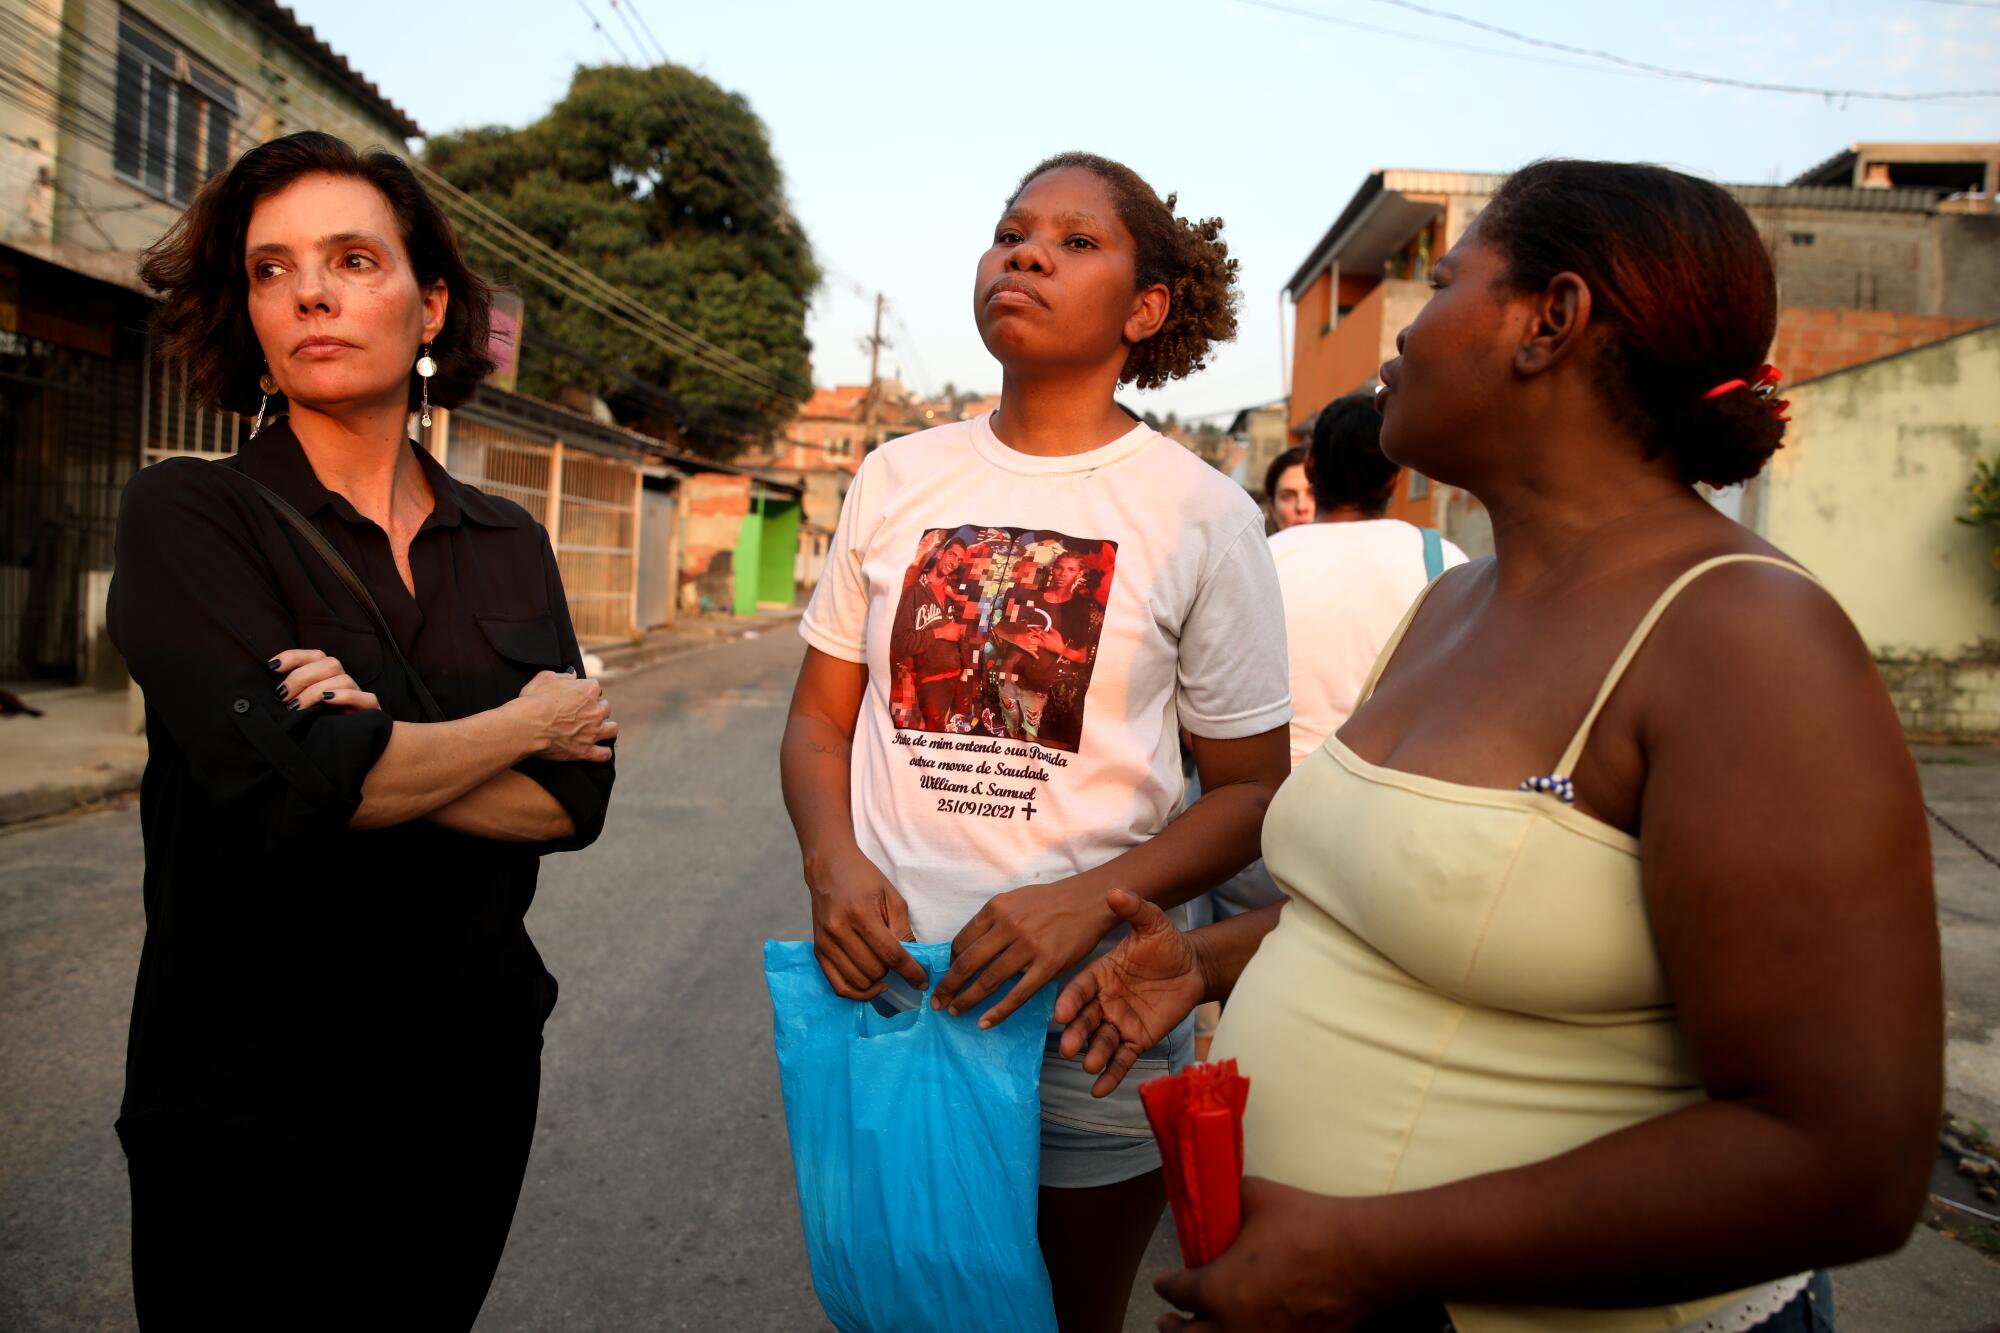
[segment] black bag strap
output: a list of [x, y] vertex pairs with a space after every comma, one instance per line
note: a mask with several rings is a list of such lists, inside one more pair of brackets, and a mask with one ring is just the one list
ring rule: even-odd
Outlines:
[[384, 614], [359, 577], [323, 535], [304, 515], [264, 484], [247, 475], [243, 478], [251, 483], [279, 517], [302, 536], [306, 542], [369, 615], [383, 643], [413, 688], [428, 721], [441, 722], [448, 720], [421, 677], [402, 652]]

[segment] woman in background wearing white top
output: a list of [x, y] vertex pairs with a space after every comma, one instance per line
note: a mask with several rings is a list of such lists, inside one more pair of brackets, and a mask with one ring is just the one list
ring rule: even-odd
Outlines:
[[[1025, 973], [982, 1022], [999, 1023], [1032, 993], [1107, 947], [1119, 924], [1106, 893], [1118, 886], [1173, 912], [1254, 858], [1265, 806], [1286, 774], [1287, 693], [1282, 611], [1260, 510], [1237, 485], [1117, 407], [1118, 385], [1152, 388], [1201, 368], [1212, 343], [1234, 336], [1234, 270], [1214, 219], [1190, 224], [1128, 168], [1087, 154], [1065, 154], [1034, 168], [1009, 201], [977, 270], [973, 310], [983, 341], [1005, 369], [999, 412], [894, 441], [865, 459], [848, 493], [824, 574], [801, 628], [809, 645], [782, 748], [784, 791], [803, 854], [819, 959], [836, 993], [860, 1000], [882, 995], [890, 970], [921, 989], [927, 978], [899, 941], [952, 941], [954, 962], [931, 1002], [957, 1014]], [[1093, 1100], [1088, 1075], [1049, 1046], [1043, 1074], [1040, 1236], [1064, 1333], [1119, 1329], [1136, 1269], [1165, 1203], [1158, 1156], [1135, 1085], [1182, 1062], [1192, 1039], [1185, 1023], [1147, 1052], [1124, 1096]], [[915, 569], [955, 541], [984, 547], [992, 557], [954, 615], [902, 597]], [[945, 662], [964, 661], [960, 707], [942, 720], [890, 708], [903, 660]], [[1203, 796], [1184, 811], [1178, 732], [1192, 733]], [[1040, 699], [1032, 732], [1018, 699]]]

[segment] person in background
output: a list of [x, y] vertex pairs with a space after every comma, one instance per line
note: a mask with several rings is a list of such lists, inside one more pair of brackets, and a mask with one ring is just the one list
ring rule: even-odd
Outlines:
[[1264, 490], [1276, 532], [1315, 521], [1315, 504], [1313, 486], [1306, 467], [1307, 451], [1303, 446], [1294, 446], [1279, 454], [1266, 470]]
[[1290, 901], [1184, 936], [1151, 906], [1114, 891], [1110, 903], [1136, 930], [1058, 998], [1064, 1041], [1109, 1092], [1125, 1064], [1203, 998], [1229, 998], [1213, 1051], [1248, 1075], [1241, 1233], [1217, 1261], [1163, 1280], [1168, 1329], [1608, 1333], [1701, 1329], [1826, 1333], [1834, 1320], [1826, 1269], [1897, 1250], [1911, 1233], [1929, 1189], [1942, 1096], [1943, 996], [1928, 833], [1915, 766], [1869, 650], [1832, 596], [1786, 556], [1719, 512], [1695, 490], [1754, 478], [1784, 439], [1785, 416], [1766, 357], [1778, 319], [1775, 272], [1756, 225], [1726, 188], [1656, 166], [1551, 160], [1515, 173], [1432, 272], [1432, 295], [1382, 371], [1383, 453], [1477, 497], [1493, 517], [1495, 555], [1444, 574], [1404, 617], [1347, 722], [1299, 766], [1271, 806], [1262, 846]]

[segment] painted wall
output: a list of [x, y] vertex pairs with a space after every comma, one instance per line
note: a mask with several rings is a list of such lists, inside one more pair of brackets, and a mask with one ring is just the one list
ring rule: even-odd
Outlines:
[[740, 474], [704, 473], [687, 478], [681, 485], [683, 551], [680, 571], [682, 608], [686, 610], [734, 610], [736, 605], [736, 575], [739, 557], [738, 545], [751, 509], [752, 478]]
[[[1416, 315], [1430, 294], [1426, 281], [1383, 279], [1332, 329], [1321, 333], [1319, 325], [1308, 328], [1307, 303], [1302, 302], [1294, 353], [1289, 410], [1293, 430], [1335, 398], [1358, 389], [1372, 380], [1382, 362], [1394, 355], [1394, 339]], [[1306, 295], [1313, 298], [1319, 289], [1318, 283]]]
[[1992, 661], [2000, 652], [2000, 578], [1989, 564], [1990, 536], [1953, 520], [1965, 510], [1973, 459], [2000, 456], [2000, 325], [1990, 327], [1826, 376], [1790, 390], [1793, 426], [1767, 474], [1751, 485], [1743, 510], [1760, 532], [1814, 571], [1846, 608], [1877, 657], [1891, 662], [1930, 658], [1956, 662]]

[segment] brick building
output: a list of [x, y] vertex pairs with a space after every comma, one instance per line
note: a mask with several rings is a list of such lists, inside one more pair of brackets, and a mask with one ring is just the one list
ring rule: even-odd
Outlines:
[[[2000, 167], [2000, 145], [1887, 145], [1857, 144], [1784, 186], [1731, 186], [1764, 235], [1777, 271], [1784, 308], [1772, 358], [1792, 383], [1941, 339], [2000, 318], [2000, 216], [1992, 195]], [[1395, 338], [1427, 300], [1429, 269], [1456, 242], [1505, 179], [1503, 175], [1390, 169], [1372, 172], [1285, 286], [1294, 309], [1289, 426], [1294, 439], [1305, 439], [1316, 411], [1338, 395], [1374, 387], [1379, 364], [1393, 356]], [[1491, 547], [1484, 516], [1470, 497], [1406, 472], [1390, 511], [1396, 517], [1442, 528], [1474, 554]]]

